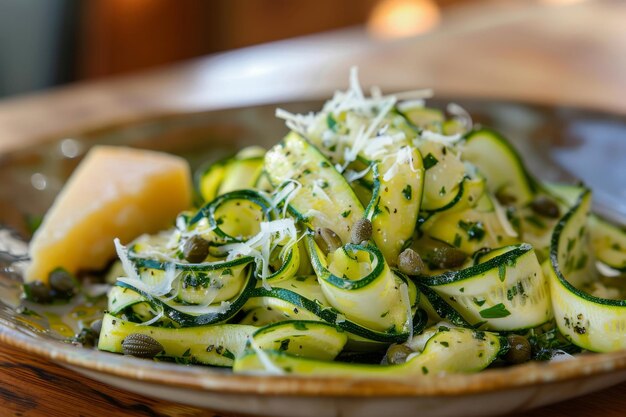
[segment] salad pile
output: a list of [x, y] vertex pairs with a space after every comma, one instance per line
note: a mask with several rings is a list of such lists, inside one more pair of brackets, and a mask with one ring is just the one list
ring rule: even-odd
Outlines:
[[626, 349], [626, 298], [619, 285], [626, 271], [626, 231], [590, 213], [591, 191], [583, 186], [541, 182], [528, 172], [513, 146], [497, 132], [472, 124], [472, 118], [458, 105], [449, 105], [446, 112], [424, 106], [428, 90], [387, 96], [376, 89], [366, 96], [353, 70], [348, 91], [337, 92], [317, 113], [295, 114], [279, 109], [276, 113], [291, 131], [270, 150], [253, 147], [201, 169], [196, 176], [198, 208], [179, 214], [172, 229], [141, 237], [126, 246], [115, 242], [120, 262], [108, 274], [117, 279], [108, 294], [108, 310], [103, 319], [97, 348], [136, 356], [233, 368], [234, 372], [391, 377], [479, 371], [493, 365], [565, 358], [582, 350], [603, 352]]

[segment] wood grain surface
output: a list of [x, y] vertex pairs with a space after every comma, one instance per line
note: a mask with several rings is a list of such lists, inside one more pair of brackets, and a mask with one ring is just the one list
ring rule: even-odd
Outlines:
[[[626, 1], [584, 1], [572, 6], [548, 6], [533, 1], [524, 11], [509, 11], [504, 7], [471, 10], [445, 20], [442, 27], [429, 35], [388, 45], [368, 38], [358, 29], [263, 46], [206, 58], [177, 66], [127, 77], [71, 86], [48, 92], [0, 102], [0, 152], [34, 144], [41, 140], [88, 127], [163, 112], [197, 110], [320, 96], [346, 84], [347, 67], [360, 64], [365, 84], [381, 83], [390, 90], [408, 86], [429, 86], [444, 94], [495, 97], [587, 106], [626, 113]], [[72, 371], [0, 344], [0, 416], [234, 416], [135, 395], [81, 376]], [[613, 417], [626, 415], [626, 383], [611, 389], [523, 414], [518, 416], [572, 417], [594, 415]]]

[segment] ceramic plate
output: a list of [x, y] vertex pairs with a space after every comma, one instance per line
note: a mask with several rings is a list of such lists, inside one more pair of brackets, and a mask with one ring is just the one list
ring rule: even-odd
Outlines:
[[[217, 410], [277, 416], [380, 416], [392, 412], [394, 416], [485, 416], [529, 409], [598, 390], [626, 380], [626, 352], [581, 355], [571, 360], [552, 363], [531, 363], [511, 368], [493, 369], [477, 374], [399, 380], [393, 382], [370, 379], [234, 375], [225, 370], [154, 362], [77, 347], [63, 342], [63, 334], [73, 331], [49, 320], [44, 322], [33, 320], [32, 311], [19, 300], [19, 277], [8, 265], [15, 259], [5, 253], [0, 258], [0, 341], [52, 360], [94, 378], [138, 393]], [[199, 113], [168, 115], [133, 121], [47, 140], [43, 145], [0, 156], [0, 223], [7, 227], [0, 230], [0, 250], [18, 254], [25, 247], [18, 239], [27, 239], [29, 227], [44, 213], [65, 180], [90, 146], [101, 143], [158, 149], [186, 156], [194, 167], [208, 160], [215, 160], [243, 146], [253, 144], [272, 145], [287, 131], [281, 122], [273, 117], [275, 105]], [[461, 100], [461, 104], [473, 115], [475, 121], [503, 132], [523, 154], [532, 172], [544, 180], [582, 180], [594, 189], [595, 209], [612, 218], [623, 221], [626, 213], [626, 118], [583, 110], [501, 102]], [[289, 111], [305, 112], [320, 108], [320, 102], [282, 104]]]

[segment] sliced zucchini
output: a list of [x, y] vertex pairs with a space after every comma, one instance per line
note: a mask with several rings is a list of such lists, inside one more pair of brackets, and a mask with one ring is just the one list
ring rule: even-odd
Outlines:
[[195, 178], [196, 189], [199, 195], [204, 202], [210, 202], [218, 196], [232, 191], [244, 189], [255, 188], [262, 172], [264, 149], [259, 147], [249, 147], [243, 149], [234, 156], [211, 164], [201, 169], [196, 173]]
[[343, 349], [347, 341], [347, 335], [342, 329], [324, 322], [316, 321], [291, 320], [271, 324], [261, 328], [252, 335], [252, 341], [259, 349], [281, 351], [295, 356], [330, 361], [334, 359]]
[[462, 159], [468, 161], [476, 166], [481, 174], [486, 178], [489, 191], [496, 194], [506, 195], [509, 199], [515, 199], [516, 206], [524, 206], [533, 200], [535, 193], [534, 181], [526, 170], [518, 153], [504, 137], [494, 131], [485, 128], [471, 132], [467, 135], [461, 149]]
[[421, 106], [412, 106], [410, 107], [403, 107], [401, 112], [404, 116], [412, 125], [421, 129], [428, 129], [439, 133], [445, 120], [445, 117], [442, 111], [438, 109]]
[[579, 184], [575, 185], [549, 182], [541, 182], [537, 186], [548, 195], [556, 199], [560, 203], [561, 207], [568, 211], [579, 201], [581, 195], [587, 190], [584, 186]]
[[266, 154], [265, 161], [265, 168], [272, 184], [277, 187], [286, 181], [296, 181], [303, 186], [293, 192], [288, 203], [299, 213], [299, 217], [313, 228], [330, 228], [345, 242], [349, 242], [352, 225], [359, 219], [363, 218], [364, 209], [354, 192], [340, 173], [332, 166], [330, 162], [316, 147], [294, 132], [290, 132], [283, 140]]
[[271, 202], [259, 193], [253, 190], [238, 190], [221, 195], [201, 208], [190, 220], [188, 229], [207, 224], [212, 236], [206, 239], [217, 245], [246, 241], [260, 231], [260, 222], [272, 220], [275, 216]]
[[471, 324], [476, 327], [482, 326], [489, 330], [504, 330], [509, 331], [535, 327], [548, 321], [551, 317], [550, 299], [547, 282], [533, 249], [527, 243], [509, 247], [506, 252], [492, 258], [486, 257], [477, 265], [458, 271], [450, 271], [438, 276], [420, 278], [420, 282], [430, 287]]
[[126, 321], [109, 314], [105, 314], [102, 321], [102, 326], [98, 343], [98, 349], [116, 353], [122, 353], [122, 341], [131, 334], [142, 334], [152, 337], [162, 345], [164, 349], [157, 357], [163, 359], [174, 359], [180, 362], [201, 364], [226, 367], [231, 367], [235, 358], [243, 353], [247, 341], [258, 328], [252, 326], [225, 324], [210, 326], [179, 328], [171, 328], [146, 326]]
[[[435, 291], [429, 287], [418, 282], [417, 286], [422, 296], [420, 299], [420, 307], [424, 309], [428, 317], [430, 323], [436, 323], [444, 320], [448, 321], [456, 326], [467, 328], [474, 328], [474, 326], [470, 323]], [[479, 328], [485, 324], [484, 322], [478, 322], [476, 328]]]
[[166, 323], [173, 323], [162, 316], [158, 316], [159, 312], [154, 310], [150, 304], [138, 293], [128, 288], [120, 287], [116, 285], [109, 290], [108, 297], [108, 307], [107, 311], [114, 316], [128, 320], [137, 323], [159, 323], [159, 325]]
[[177, 301], [167, 294], [163, 295], [157, 295], [152, 293], [142, 285], [142, 282], [129, 279], [122, 281], [118, 280], [118, 286], [129, 288], [142, 296], [151, 306], [156, 311], [160, 311], [166, 317], [177, 323], [181, 327], [197, 326], [224, 322], [234, 316], [243, 306], [247, 300], [255, 286], [256, 280], [252, 274], [252, 269], [248, 267], [243, 287], [237, 295], [229, 300], [214, 304], [202, 305], [193, 305], [183, 302]]
[[591, 244], [596, 259], [613, 269], [622, 272], [626, 272], [626, 230], [607, 221], [596, 215], [591, 215], [589, 219], [589, 225], [591, 236]]
[[139, 276], [148, 292], [152, 288], [168, 285], [171, 291], [165, 290], [168, 295], [172, 290], [176, 301], [194, 305], [216, 303], [230, 299], [240, 292], [247, 278], [248, 272], [246, 268], [254, 259], [250, 257], [242, 257], [229, 261], [209, 262], [197, 264], [190, 264], [170, 262], [161, 262], [150, 259], [132, 257], [132, 248], [128, 256], [136, 266]]
[[361, 179], [351, 182], [351, 187], [359, 200], [363, 206], [367, 206], [372, 199], [373, 185], [367, 183]]
[[425, 170], [424, 185], [421, 209], [427, 211], [432, 211], [443, 210], [450, 207], [454, 202], [459, 200], [462, 194], [461, 185], [466, 175], [466, 167], [460, 159], [455, 151], [451, 148], [443, 144], [428, 140], [424, 140], [419, 143], [418, 148], [423, 160], [423, 166]]
[[578, 203], [565, 215], [556, 227], [553, 235], [548, 272], [555, 319], [560, 332], [569, 340], [582, 348], [598, 352], [607, 352], [626, 349], [626, 339], [624, 335], [626, 328], [626, 300], [614, 300], [595, 297], [579, 289], [584, 284], [594, 279], [592, 258], [588, 252], [588, 239], [589, 227], [588, 220], [591, 203], [591, 191], [586, 191], [579, 199]]
[[[272, 193], [274, 190], [274, 188], [269, 180], [267, 172], [264, 169], [261, 174], [257, 179], [257, 180], [254, 185], [254, 189], [258, 191], [260, 191], [268, 193]], [[263, 167], [264, 165], [264, 158], [263, 160]]]
[[118, 286], [112, 286], [108, 292], [107, 297], [108, 304], [107, 310], [110, 314], [116, 315], [125, 309], [139, 303], [145, 302], [141, 295], [131, 289]]
[[485, 212], [470, 208], [461, 211], [451, 210], [439, 213], [437, 217], [429, 221], [422, 230], [432, 238], [449, 244], [467, 253], [472, 254], [482, 248], [496, 248], [517, 243], [518, 239], [517, 234], [513, 235], [504, 227], [498, 214], [494, 210]]
[[227, 159], [216, 162], [209, 165], [196, 172], [195, 179], [196, 190], [202, 202], [211, 202], [218, 194], [219, 187], [224, 177], [224, 176], [229, 159]]
[[250, 189], [254, 188], [262, 173], [264, 160], [263, 155], [242, 159], [238, 158], [228, 164], [225, 170], [223, 179], [221, 183], [216, 197], [223, 194], [233, 191], [245, 189]]
[[[317, 282], [317, 276], [299, 277], [278, 283], [269, 290], [260, 287], [252, 291], [248, 300], [243, 309], [249, 312], [245, 319], [245, 323], [259, 325], [292, 319], [299, 320], [320, 320], [334, 325], [348, 332], [348, 336], [351, 340], [363, 342], [365, 341], [386, 343], [403, 342], [409, 337], [410, 332], [398, 333], [394, 331], [380, 331], [358, 324], [351, 320], [331, 306], [326, 299], [320, 286]], [[426, 324], [427, 318], [419, 309], [413, 318], [413, 333], [417, 334], [422, 331]], [[418, 300], [414, 285], [410, 285], [409, 299]]]
[[399, 255], [406, 242], [412, 237], [420, 207], [424, 182], [424, 171], [420, 154], [414, 147], [404, 147], [399, 150], [396, 157], [377, 162], [373, 167], [374, 177], [374, 188], [371, 200], [366, 210], [365, 215], [372, 223], [374, 241], [389, 265], [395, 266]]
[[409, 300], [408, 285], [390, 269], [380, 251], [373, 245], [366, 246], [349, 244], [336, 250], [326, 257], [312, 237], [312, 232], [305, 237], [311, 261], [325, 296], [329, 303], [347, 318], [363, 326], [379, 331], [402, 333], [410, 331], [411, 309], [415, 300]]
[[490, 365], [497, 357], [508, 349], [508, 345], [498, 334], [465, 329], [451, 328], [444, 331], [439, 331], [427, 341], [423, 351], [402, 364], [385, 366], [348, 363], [330, 362], [296, 357], [276, 350], [263, 351], [260, 356], [258, 351], [247, 349], [243, 355], [237, 358], [233, 367], [234, 372], [251, 373], [267, 371], [268, 366], [283, 373], [293, 373], [311, 376], [336, 376], [361, 378], [365, 377], [382, 378], [415, 377], [434, 376], [444, 373], [466, 373], [480, 371]]

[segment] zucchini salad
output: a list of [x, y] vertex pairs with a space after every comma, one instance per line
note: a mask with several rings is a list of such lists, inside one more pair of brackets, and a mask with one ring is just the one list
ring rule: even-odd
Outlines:
[[[428, 377], [445, 373], [467, 373], [534, 360], [566, 360], [583, 351], [606, 352], [626, 349], [626, 230], [590, 212], [592, 191], [582, 185], [544, 183], [529, 173], [513, 146], [497, 132], [474, 124], [468, 112], [453, 103], [444, 111], [424, 106], [431, 92], [422, 90], [384, 96], [377, 88], [365, 95], [353, 68], [348, 90], [337, 92], [317, 113], [293, 114], [279, 108], [276, 113], [291, 131], [271, 149], [245, 148], [233, 156], [201, 168], [195, 175], [196, 207], [171, 219], [172, 229], [144, 235], [125, 245], [114, 241], [119, 259], [107, 274], [115, 280], [108, 293], [107, 312], [93, 329], [100, 350], [181, 363], [229, 367], [237, 373], [288, 374], [358, 377]], [[26, 283], [27, 297], [39, 288]]]

